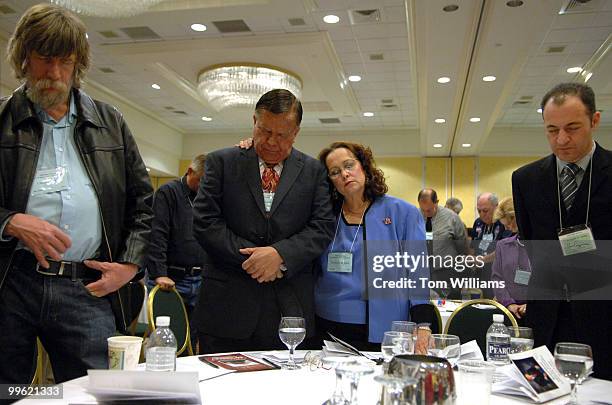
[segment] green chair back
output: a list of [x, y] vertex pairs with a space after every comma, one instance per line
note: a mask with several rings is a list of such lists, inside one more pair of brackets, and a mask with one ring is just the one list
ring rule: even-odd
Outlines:
[[442, 333], [442, 322], [440, 313], [437, 307], [430, 303], [422, 304], [411, 306], [410, 311], [410, 321], [417, 323], [429, 323], [431, 331], [435, 334]]
[[[447, 321], [444, 333], [455, 335], [459, 337], [462, 344], [475, 339], [486, 359], [486, 333], [493, 321], [493, 314], [503, 314], [505, 326], [518, 326], [516, 320], [510, 311], [496, 301], [488, 299], [475, 299], [465, 302], [455, 309]], [[478, 308], [477, 304], [490, 306], [485, 308]]]
[[155, 330], [155, 320], [157, 316], [170, 316], [170, 328], [176, 337], [177, 343], [177, 355], [181, 355], [186, 350], [189, 355], [193, 355], [193, 350], [191, 346], [190, 337], [189, 324], [186, 310], [182, 298], [175, 288], [165, 291], [156, 286], [150, 291], [148, 302], [148, 319], [151, 330]]

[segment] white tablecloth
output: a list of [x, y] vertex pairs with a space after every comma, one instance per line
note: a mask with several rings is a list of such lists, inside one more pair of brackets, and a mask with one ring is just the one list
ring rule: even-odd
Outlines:
[[[331, 371], [302, 369], [293, 371], [279, 370], [228, 374], [200, 383], [201, 398], [205, 405], [230, 405], [235, 404], [264, 405], [285, 405], [289, 403], [293, 405], [320, 405], [332, 394], [335, 384], [335, 374]], [[64, 383], [64, 398], [60, 400], [23, 400], [17, 403], [34, 405], [47, 404], [95, 404], [95, 398], [86, 392], [88, 376]], [[592, 400], [610, 400], [612, 396], [612, 382], [590, 378], [579, 387], [578, 398], [581, 404], [598, 404]], [[373, 376], [367, 376], [359, 385], [360, 404], [376, 404], [380, 394], [380, 386], [373, 381]], [[198, 360], [196, 356], [177, 359], [177, 371], [192, 371], [198, 367], [211, 367]], [[492, 395], [490, 403], [494, 405], [526, 404], [530, 402], [513, 397]], [[569, 400], [567, 396], [547, 403], [547, 405], [557, 405], [564, 404]], [[377, 373], [382, 372], [378, 367]], [[461, 383], [458, 379], [457, 384]]]

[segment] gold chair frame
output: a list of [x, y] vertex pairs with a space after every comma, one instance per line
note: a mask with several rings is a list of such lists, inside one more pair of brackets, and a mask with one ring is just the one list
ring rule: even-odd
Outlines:
[[[180, 301], [182, 309], [186, 323], [186, 336], [185, 341], [179, 351], [177, 347], [177, 356], [181, 355], [186, 349], [190, 356], [194, 355], [192, 346], [191, 345], [190, 329], [189, 320], [184, 303], [182, 298], [176, 289], [173, 287], [168, 291], [171, 293], [176, 294], [176, 295]], [[155, 330], [155, 320], [153, 312], [153, 305], [156, 293], [160, 290], [160, 286], [156, 285], [151, 291], [148, 298], [147, 305], [147, 312], [148, 316], [149, 330], [151, 331]]]
[[462, 310], [468, 307], [479, 304], [487, 305], [491, 305], [502, 311], [510, 320], [513, 328], [518, 327], [518, 323], [512, 313], [504, 306], [495, 300], [480, 298], [466, 301], [455, 309], [448, 319], [444, 328], [444, 333], [447, 334], [452, 321], [456, 314]]

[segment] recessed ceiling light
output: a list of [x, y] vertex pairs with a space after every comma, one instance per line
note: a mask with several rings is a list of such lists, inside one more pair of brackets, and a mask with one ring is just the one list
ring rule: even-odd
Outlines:
[[159, 90], [161, 88], [158, 84], [154, 83], [150, 86], [154, 89]]
[[151, 171], [151, 169], [147, 167], [146, 166], [146, 171], [149, 172]]
[[323, 21], [326, 23], [331, 24], [339, 23], [340, 19], [338, 16], [334, 15], [327, 15], [323, 17]]
[[463, 142], [462, 147], [467, 148], [471, 147], [472, 146], [471, 143], [464, 143]]
[[85, 33], [86, 39], [88, 39], [89, 38], [88, 33]]
[[446, 121], [446, 120], [442, 118], [438, 118], [434, 120], [434, 122], [439, 124], [447, 122]]
[[491, 82], [496, 80], [496, 76], [488, 75], [490, 76], [485, 76], [481, 79], [486, 82]]
[[197, 23], [194, 23], [193, 25], [192, 23], [190, 27], [193, 31], [202, 32], [207, 30], [207, 26], [203, 24]]
[[374, 113], [372, 112], [364, 112], [363, 115], [365, 117], [373, 117], [374, 115]]
[[469, 119], [469, 121], [474, 123], [482, 121], [481, 120], [481, 118], [477, 117], [473, 117]]
[[585, 77], [585, 82], [586, 82], [592, 77], [593, 73], [591, 72], [589, 72]]
[[212, 118], [211, 117], [203, 116], [201, 118], [202, 120], [207, 122], [212, 121]]
[[352, 75], [348, 77], [348, 80], [352, 82], [357, 82], [361, 81], [362, 77], [358, 75]]
[[541, 114], [543, 110], [541, 109], [543, 108], [539, 108], [538, 107], [537, 112]]
[[448, 77], [441, 77], [437, 79], [437, 82], [440, 83], [444, 84], [450, 82], [451, 79]]
[[459, 7], [458, 5], [454, 4], [450, 4], [448, 5], [443, 7], [443, 11], [447, 12], [451, 12], [456, 11]]
[[509, 0], [511, 1], [507, 1], [506, 4], [509, 7], [518, 7], [523, 5], [525, 3], [521, 0]]
[[437, 143], [432, 145], [434, 146], [432, 147], [437, 148], [442, 148], [443, 145], [439, 143]]
[[582, 71], [582, 68], [580, 67], [571, 67], [566, 70], [567, 73], [578, 73]]

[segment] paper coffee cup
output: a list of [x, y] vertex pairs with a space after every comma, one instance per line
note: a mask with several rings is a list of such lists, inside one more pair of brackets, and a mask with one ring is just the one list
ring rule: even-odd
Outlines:
[[136, 370], [139, 360], [143, 338], [135, 336], [112, 336], [107, 339], [108, 345], [108, 355], [109, 369], [124, 370]]

